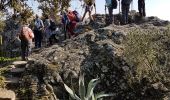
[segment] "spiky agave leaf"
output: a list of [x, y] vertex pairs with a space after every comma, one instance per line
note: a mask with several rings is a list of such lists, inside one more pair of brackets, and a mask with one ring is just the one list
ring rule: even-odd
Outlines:
[[84, 79], [84, 74], [82, 75], [80, 75], [79, 80], [79, 93], [81, 100], [85, 100], [86, 88], [85, 90]]
[[104, 97], [114, 96], [114, 94], [106, 94], [103, 92], [101, 92], [95, 95], [95, 100], [102, 99], [100, 98]]
[[93, 79], [89, 82], [87, 90], [86, 98], [89, 99], [92, 97], [93, 93], [93, 91], [96, 85], [100, 82], [99, 79]]
[[73, 99], [78, 100], [82, 100], [68, 87], [65, 83], [64, 86], [66, 90]]

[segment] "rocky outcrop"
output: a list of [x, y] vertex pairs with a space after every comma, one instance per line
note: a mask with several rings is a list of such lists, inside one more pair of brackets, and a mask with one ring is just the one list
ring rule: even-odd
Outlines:
[[[64, 82], [67, 84], [71, 84], [71, 78], [74, 84], [75, 82], [75, 88], [77, 87], [76, 82], [78, 82], [78, 77], [80, 72], [84, 72], [86, 81], [88, 81], [93, 78], [100, 78], [101, 82], [99, 86], [98, 85], [98, 90], [102, 90], [109, 93], [113, 93], [115, 96], [106, 100], [111, 99], [111, 100], [118, 99], [124, 100], [125, 99], [145, 99], [148, 90], [154, 92], [160, 89], [155, 89], [151, 86], [147, 86], [149, 89], [146, 90], [143, 85], [139, 89], [138, 93], [133, 93], [133, 88], [132, 90], [127, 82], [126, 76], [129, 71], [134, 69], [129, 65], [127, 64], [122, 55], [124, 49], [123, 45], [123, 41], [126, 37], [127, 33], [133, 30], [138, 29], [145, 31], [152, 29], [163, 30], [167, 29], [161, 26], [165, 21], [156, 21], [161, 23], [160, 26], [162, 27], [157, 27], [160, 25], [155, 25], [154, 19], [149, 18], [145, 20], [150, 20], [150, 22], [141, 24], [140, 25], [132, 24], [120, 26], [116, 25], [112, 25], [105, 27], [104, 26], [98, 27], [102, 24], [94, 23], [90, 26], [83, 26], [88, 28], [87, 29], [82, 26], [79, 28], [82, 33], [78, 36], [74, 38], [65, 41], [59, 44], [56, 44], [48, 48], [43, 48], [40, 50], [38, 50], [32, 54], [31, 58], [33, 58], [33, 63], [31, 65], [33, 69], [32, 71], [39, 71], [36, 73], [43, 75], [39, 79], [46, 81], [51, 84], [53, 84], [53, 88], [60, 87], [60, 91], [65, 91], [61, 89], [62, 85], [55, 85]], [[61, 93], [55, 91], [56, 95]], [[42, 67], [43, 71], [39, 72]], [[142, 91], [145, 91], [143, 96]], [[98, 24], [98, 26], [93, 25], [94, 24]]]
[[0, 99], [3, 100], [16, 100], [16, 96], [14, 92], [14, 91], [4, 89], [0, 88]]
[[[23, 74], [21, 87], [28, 89], [31, 95], [32, 99], [36, 98], [38, 96], [42, 98], [52, 98], [49, 100], [57, 99], [68, 100], [68, 95], [65, 90], [63, 86], [63, 82], [69, 85], [72, 85], [77, 91], [78, 78], [81, 73], [85, 73], [85, 81], [89, 82], [88, 81], [94, 78], [99, 78], [101, 81], [96, 90], [94, 91], [104, 91], [107, 93], [111, 93], [115, 95], [105, 100], [138, 100], [150, 99], [149, 96], [153, 96], [158, 93], [162, 95], [169, 91], [164, 84], [160, 83], [151, 83], [147, 78], [143, 78], [140, 84], [135, 84], [138, 88], [137, 90], [133, 90], [128, 83], [127, 75], [131, 70], [133, 73], [133, 66], [129, 65], [126, 61], [123, 56], [124, 49], [123, 40], [126, 40], [126, 35], [133, 30], [139, 29], [142, 31], [146, 31], [154, 29], [161, 31], [163, 31], [166, 29], [163, 25], [168, 25], [169, 22], [158, 20], [154, 18], [149, 18], [143, 19], [146, 21], [119, 26], [121, 25], [115, 25], [105, 26], [104, 20], [104, 15], [96, 15], [97, 22], [93, 23], [89, 23], [88, 25], [80, 25], [78, 30], [80, 34], [74, 38], [68, 39], [59, 43], [57, 43], [50, 47], [46, 47], [39, 49], [34, 50], [30, 57], [31, 59], [26, 66], [26, 70], [24, 74]], [[137, 19], [131, 19], [135, 21]], [[161, 93], [158, 91], [162, 91]]]

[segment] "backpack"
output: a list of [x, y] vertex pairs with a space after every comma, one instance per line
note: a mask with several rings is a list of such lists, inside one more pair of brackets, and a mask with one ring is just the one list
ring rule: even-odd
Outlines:
[[50, 19], [50, 24], [49, 29], [53, 31], [57, 28], [55, 27], [57, 27], [55, 22], [51, 20]]
[[[34, 37], [34, 35], [31, 29], [27, 27], [22, 27], [21, 31], [19, 36], [20, 40], [28, 41]], [[24, 30], [24, 28], [25, 28], [25, 29]]]
[[80, 14], [75, 10], [73, 12], [75, 16], [75, 20], [76, 22], [80, 22], [82, 18]]
[[76, 17], [74, 13], [72, 12], [74, 11], [69, 11], [67, 14], [68, 17], [70, 21], [71, 22], [76, 20]]

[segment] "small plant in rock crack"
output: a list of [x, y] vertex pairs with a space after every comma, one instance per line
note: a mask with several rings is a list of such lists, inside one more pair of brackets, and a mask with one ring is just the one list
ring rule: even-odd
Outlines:
[[80, 75], [79, 80], [79, 93], [80, 97], [76, 94], [75, 94], [74, 90], [70, 89], [72, 88], [69, 88], [65, 83], [64, 86], [66, 90], [69, 94], [71, 98], [71, 99], [78, 100], [100, 100], [98, 99], [102, 100], [103, 97], [113, 96], [113, 94], [106, 94], [103, 92], [99, 92], [101, 93], [94, 94], [94, 90], [95, 86], [101, 81], [98, 79], [92, 79], [88, 84], [87, 90], [85, 87], [84, 80], [84, 75]]

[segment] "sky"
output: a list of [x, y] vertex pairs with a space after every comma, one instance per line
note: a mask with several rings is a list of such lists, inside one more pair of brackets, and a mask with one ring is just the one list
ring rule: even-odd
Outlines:
[[[149, 16], [156, 16], [160, 18], [165, 20], [169, 20], [170, 22], [170, 0], [145, 0], [146, 11], [146, 15]], [[71, 4], [71, 8], [72, 10], [76, 10], [79, 11], [80, 14], [83, 15], [84, 10], [81, 5], [81, 1], [80, 3], [79, 0], [72, 0]], [[103, 14], [105, 13], [105, 9], [104, 4], [105, 6], [105, 0], [96, 0], [96, 5], [97, 13]], [[34, 12], [39, 14], [40, 15], [41, 15], [41, 11], [37, 9], [38, 4], [33, 1], [35, 0], [28, 0], [29, 5], [33, 7]], [[134, 10], [138, 11], [137, 5], [137, 1], [139, 0], [133, 0], [133, 4], [132, 2], [130, 10]], [[112, 12], [115, 14], [119, 12], [119, 11], [119, 7]]]

